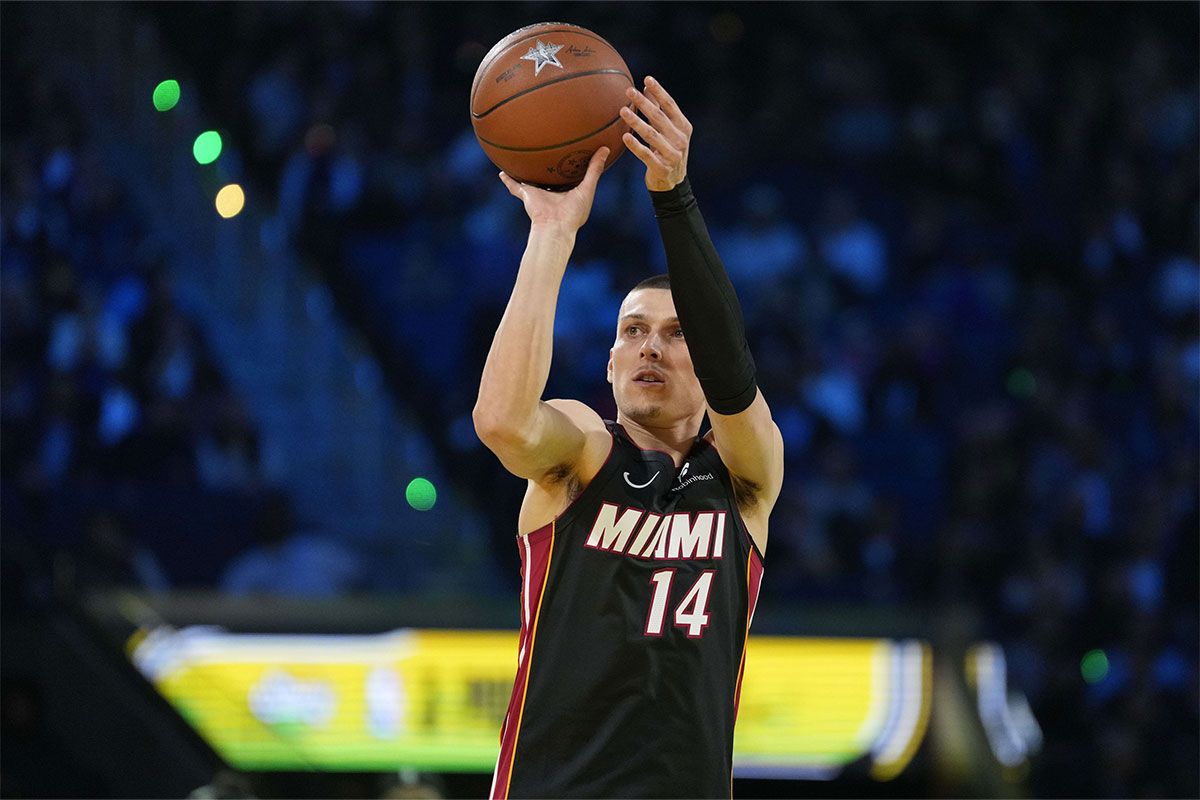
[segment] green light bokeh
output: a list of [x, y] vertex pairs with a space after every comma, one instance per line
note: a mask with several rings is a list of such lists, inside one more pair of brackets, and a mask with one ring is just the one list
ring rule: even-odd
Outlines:
[[153, 104], [158, 111], [163, 112], [170, 110], [175, 107], [180, 97], [180, 87], [177, 81], [169, 79], [159, 83], [154, 90], [153, 95]]
[[222, 141], [220, 135], [215, 131], [206, 131], [197, 137], [193, 146], [193, 153], [197, 162], [201, 164], [210, 164], [218, 158], [222, 150]]
[[1082, 658], [1080, 667], [1083, 679], [1090, 684], [1098, 683], [1106, 677], [1109, 671], [1109, 663], [1105, 651], [1098, 649], [1094, 649], [1086, 653]]
[[405, 492], [406, 499], [410, 506], [419, 511], [425, 511], [431, 509], [436, 502], [437, 493], [433, 484], [428, 480], [422, 477], [417, 477], [410, 481]]

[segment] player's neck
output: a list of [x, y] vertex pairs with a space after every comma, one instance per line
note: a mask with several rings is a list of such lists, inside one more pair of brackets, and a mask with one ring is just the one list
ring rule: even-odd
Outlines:
[[681, 465], [694, 444], [702, 418], [694, 419], [690, 418], [677, 420], [662, 426], [657, 426], [647, 422], [636, 421], [618, 412], [617, 422], [621, 424], [633, 443], [643, 449], [663, 451], [672, 456], [677, 467]]

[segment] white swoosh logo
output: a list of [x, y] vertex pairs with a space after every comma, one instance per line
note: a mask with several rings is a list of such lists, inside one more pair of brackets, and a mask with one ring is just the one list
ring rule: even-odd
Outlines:
[[630, 478], [629, 472], [624, 472], [624, 479], [629, 486], [636, 489], [644, 488], [652, 483], [660, 472], [658, 470], [654, 475], [643, 484], [635, 484]]

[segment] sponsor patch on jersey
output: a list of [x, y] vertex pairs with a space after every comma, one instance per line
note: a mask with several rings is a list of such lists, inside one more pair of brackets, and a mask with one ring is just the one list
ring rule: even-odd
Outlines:
[[710, 481], [716, 479], [712, 473], [695, 473], [688, 475], [690, 467], [690, 461], [685, 463], [680, 471], [676, 485], [670, 491], [679, 491], [691, 484], [700, 481]]

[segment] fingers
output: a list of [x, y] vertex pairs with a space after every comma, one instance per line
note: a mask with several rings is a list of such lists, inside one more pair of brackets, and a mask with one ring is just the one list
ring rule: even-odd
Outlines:
[[[681, 149], [681, 142], [673, 141], [660, 128], [643, 119], [627, 107], [623, 107], [620, 112], [622, 118], [629, 126], [631, 130], [635, 132], [645, 141], [656, 149], [663, 152], [678, 153]], [[678, 132], [672, 128], [670, 132], [672, 137], [678, 139]], [[661, 117], [661, 123], [669, 123], [665, 117]]]
[[626, 91], [627, 97], [634, 102], [648, 121], [667, 135], [677, 133], [681, 135], [675, 144], [684, 145], [692, 132], [692, 125], [680, 109], [677, 103], [653, 77], [647, 76], [644, 93], [637, 91], [635, 87], [629, 87]]
[[499, 177], [511, 194], [521, 200], [525, 200], [524, 185], [511, 177], [506, 172], [500, 171]]
[[643, 140], [657, 151], [668, 157], [675, 158], [680, 156], [687, 145], [687, 140], [660, 111], [655, 115], [651, 112], [655, 125], [643, 119], [626, 106], [621, 109], [622, 118]]
[[622, 137], [627, 149], [648, 167], [659, 170], [668, 171], [671, 165], [655, 150], [648, 147], [631, 133], [627, 132]]
[[686, 152], [692, 131], [691, 123], [684, 117], [677, 104], [653, 78], [647, 78], [646, 93], [639, 92], [633, 87], [626, 89], [626, 95], [641, 113], [642, 118], [630, 108], [623, 108], [620, 113], [622, 118], [641, 138], [654, 147], [672, 156]]
[[623, 119], [645, 139], [658, 135], [666, 143], [678, 148], [684, 144], [684, 138], [678, 128], [652, 98], [631, 87], [626, 90], [626, 94], [641, 113], [644, 120], [631, 108], [623, 107], [620, 112]]
[[634, 86], [626, 89], [626, 95], [637, 107], [645, 118], [657, 127], [667, 129], [675, 127], [658, 102], [644, 93], [638, 91]]
[[605, 167], [606, 162], [611, 150], [606, 146], [602, 146], [595, 151], [592, 155], [584, 178], [581, 182], [581, 185], [588, 185], [594, 187]]
[[686, 135], [690, 135], [692, 131], [692, 126], [680, 109], [677, 103], [655, 78], [647, 76], [645, 80], [645, 91], [660, 107], [666, 117], [674, 123], [676, 127]]

